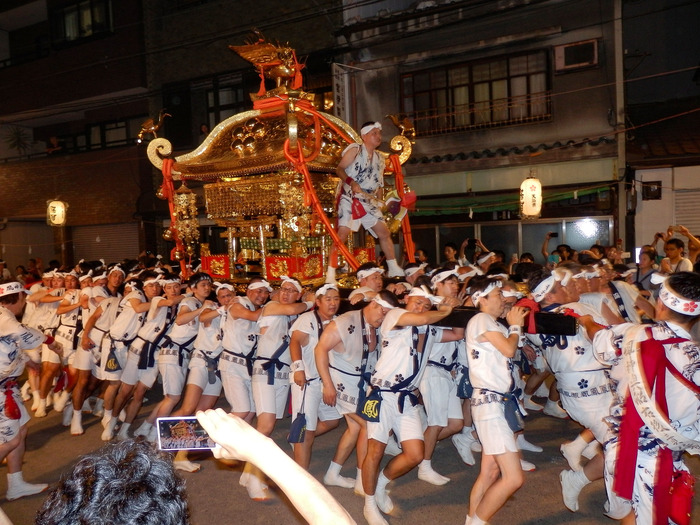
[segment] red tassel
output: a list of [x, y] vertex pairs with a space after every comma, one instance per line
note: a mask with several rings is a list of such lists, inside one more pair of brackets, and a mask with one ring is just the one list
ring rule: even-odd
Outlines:
[[67, 382], [67, 373], [63, 370], [54, 388], [54, 393], [58, 393], [62, 391], [65, 387]]
[[10, 387], [6, 387], [5, 392], [5, 404], [4, 409], [5, 415], [8, 419], [15, 420], [19, 420], [21, 417], [21, 412], [14, 398], [13, 393], [13, 389]]

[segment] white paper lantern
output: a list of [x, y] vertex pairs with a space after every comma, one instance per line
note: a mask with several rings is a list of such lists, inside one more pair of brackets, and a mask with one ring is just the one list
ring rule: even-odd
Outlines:
[[540, 216], [542, 205], [542, 189], [541, 182], [535, 177], [530, 176], [523, 181], [520, 188], [520, 214], [523, 219], [536, 219]]
[[47, 201], [47, 224], [51, 226], [63, 226], [66, 222], [68, 204], [62, 201], [56, 200]]

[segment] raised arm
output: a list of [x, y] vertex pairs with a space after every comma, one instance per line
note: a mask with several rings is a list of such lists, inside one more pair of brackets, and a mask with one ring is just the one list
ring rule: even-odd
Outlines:
[[243, 420], [220, 409], [197, 412], [197, 418], [213, 440], [221, 446], [213, 451], [216, 457], [251, 462], [259, 468], [281, 488], [294, 506], [307, 522], [313, 525], [350, 525], [356, 523], [349, 514], [313, 476], [297, 464], [270, 439], [257, 431]]

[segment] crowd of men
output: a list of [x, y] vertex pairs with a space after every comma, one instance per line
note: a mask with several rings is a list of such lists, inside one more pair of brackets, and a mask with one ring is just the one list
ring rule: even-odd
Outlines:
[[[69, 272], [47, 271], [29, 290], [14, 281], [0, 285], [1, 356], [0, 453], [8, 459], [8, 500], [33, 494], [47, 487], [22, 480], [21, 463], [29, 416], [23, 401], [30, 401], [34, 417], [44, 417], [50, 409], [62, 412], [64, 425], [76, 436], [82, 434], [82, 413], [89, 411], [102, 416], [103, 441], [140, 437], [158, 441], [157, 417], [192, 415], [215, 406], [222, 392], [231, 411], [268, 437], [284, 414], [290, 394], [294, 417], [305, 414], [307, 432], [293, 444], [295, 462], [308, 469], [314, 438], [345, 423], [323, 483], [350, 489], [365, 497], [364, 515], [369, 524], [384, 524], [393, 507], [387, 485], [418, 466], [418, 479], [440, 486], [450, 481], [430, 464], [437, 441], [450, 438], [466, 465], [475, 465], [474, 453], [482, 452], [480, 474], [472, 489], [466, 524], [485, 524], [524, 482], [523, 471], [535, 468], [521, 457], [520, 450], [542, 451], [524, 438], [521, 414], [541, 410], [554, 417], [571, 417], [585, 428], [580, 435], [560, 448], [570, 467], [560, 475], [564, 505], [575, 513], [581, 489], [601, 478], [607, 491], [606, 516], [631, 523], [666, 523], [674, 508], [657, 480], [671, 486], [684, 476], [683, 451], [697, 452], [699, 431], [700, 353], [693, 334], [700, 308], [700, 275], [657, 262], [651, 250], [645, 251], [654, 274], [644, 295], [645, 269], [614, 267], [604, 258], [572, 261], [565, 245], [558, 246], [559, 261], [546, 267], [525, 261], [508, 270], [491, 251], [478, 253], [472, 263], [458, 256], [438, 269], [416, 263], [405, 264], [403, 278], [385, 279], [383, 268], [369, 262], [357, 270], [358, 287], [345, 300], [333, 282], [307, 292], [297, 280], [284, 276], [275, 289], [263, 278], [253, 278], [240, 296], [230, 284], [214, 282], [208, 274], [197, 271], [185, 282], [161, 268], [129, 263], [110, 265], [81, 263]], [[537, 333], [534, 321], [537, 310], [577, 318], [576, 329], [566, 334]], [[268, 500], [267, 476], [252, 463], [247, 463], [240, 480], [253, 500]], [[145, 395], [161, 377], [163, 398], [138, 427], [133, 427]], [[443, 321], [461, 306], [476, 308], [466, 326]], [[181, 451], [174, 457], [174, 468], [192, 472], [200, 468]], [[26, 362], [29, 375], [21, 394], [16, 382]], [[356, 473], [344, 465], [356, 449]], [[544, 407], [531, 399], [534, 394], [548, 398]], [[639, 385], [655, 385], [654, 390], [641, 395]], [[394, 457], [380, 470], [385, 453]], [[647, 354], [656, 355], [655, 365], [648, 364]], [[444, 256], [456, 255], [448, 245]]]

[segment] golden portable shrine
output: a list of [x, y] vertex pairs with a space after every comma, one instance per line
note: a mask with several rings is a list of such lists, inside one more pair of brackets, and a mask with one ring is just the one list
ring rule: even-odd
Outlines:
[[[257, 32], [246, 45], [229, 47], [255, 66], [261, 77], [260, 91], [251, 95], [253, 109], [233, 116], [218, 124], [198, 148], [189, 153], [172, 158], [172, 145], [164, 138], [154, 138], [148, 145], [149, 160], [163, 173], [163, 184], [156, 194], [169, 203], [171, 225], [164, 233], [165, 240], [176, 242], [170, 257], [179, 261], [184, 274], [189, 273], [186, 261], [195, 255], [199, 236], [196, 195], [187, 185], [188, 181], [202, 181], [207, 216], [226, 229], [228, 254], [213, 255], [202, 245], [201, 255], [202, 269], [217, 279], [243, 283], [257, 275], [274, 282], [285, 274], [308, 284], [323, 278], [331, 243], [335, 243], [346, 262], [354, 269], [364, 262], [375, 259], [374, 244], [352, 248], [352, 235], [347, 246], [341, 243], [332, 224], [335, 220], [335, 206], [340, 182], [335, 172], [345, 146], [353, 142], [361, 143], [359, 135], [345, 122], [334, 116], [317, 110], [313, 104], [313, 95], [302, 91], [301, 65], [293, 48], [268, 42]], [[392, 117], [402, 132], [390, 141], [391, 153], [377, 152], [386, 157], [386, 175], [394, 175], [394, 189], [385, 184], [385, 218], [392, 233], [402, 229], [405, 250], [412, 261], [414, 251], [406, 209], [416, 198], [403, 182], [402, 165], [410, 157], [413, 129], [409, 122]], [[266, 81], [274, 81], [275, 87], [267, 90]]]

